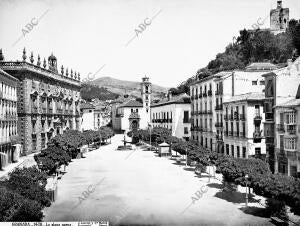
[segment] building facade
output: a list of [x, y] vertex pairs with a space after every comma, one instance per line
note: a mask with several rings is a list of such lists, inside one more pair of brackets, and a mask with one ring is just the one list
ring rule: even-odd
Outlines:
[[153, 103], [151, 106], [151, 121], [153, 127], [163, 127], [168, 129], [171, 131], [171, 135], [176, 137], [185, 139], [187, 142], [190, 138], [191, 134], [190, 130], [191, 128], [190, 118], [191, 106], [190, 97], [185, 94], [174, 96], [173, 97], [169, 94], [168, 98], [162, 100], [157, 103]]
[[224, 108], [223, 103], [230, 100], [232, 97], [252, 92], [263, 93], [265, 88], [265, 82], [262, 75], [269, 71], [275, 70], [277, 68], [275, 65], [268, 63], [252, 63], [243, 70], [220, 72], [214, 75], [201, 79], [199, 79], [191, 85], [190, 89], [192, 105], [192, 127], [191, 125], [192, 133], [192, 139], [196, 141], [204, 147], [224, 154], [224, 122], [229, 119], [224, 118], [223, 112]]
[[263, 124], [265, 117], [263, 109], [264, 105], [264, 95], [261, 91], [261, 93], [251, 93], [233, 96], [230, 100], [224, 102], [223, 106], [224, 124], [223, 130], [224, 138], [224, 150], [223, 154], [230, 155], [237, 158], [242, 158], [255, 157], [265, 159], [266, 153], [265, 145], [265, 141], [263, 138]]
[[81, 122], [81, 131], [90, 130], [95, 130], [95, 108], [92, 104], [88, 103], [81, 103], [80, 108], [82, 121]]
[[275, 173], [277, 173], [300, 178], [300, 85], [299, 85], [297, 97], [287, 102], [280, 104], [275, 107], [275, 122], [276, 126], [275, 135]]
[[216, 104], [215, 93], [216, 88], [215, 86], [214, 79], [219, 75], [214, 75], [201, 79], [200, 79], [193, 84], [190, 89], [191, 97], [191, 124], [192, 122], [191, 129], [191, 139], [196, 141], [202, 146], [210, 150], [215, 150], [216, 138], [215, 136], [216, 132], [216, 119], [217, 115], [215, 109]]
[[142, 129], [148, 128], [150, 121], [151, 94], [152, 94], [151, 84], [148, 77], [143, 77], [141, 84], [141, 96], [142, 101], [140, 102], [134, 99], [130, 99], [127, 95], [123, 103], [116, 102], [112, 106], [112, 126], [115, 131], [125, 132], [133, 130]]
[[271, 169], [274, 173], [276, 168], [275, 164], [278, 164], [278, 161], [283, 163], [279, 164], [286, 164], [287, 160], [286, 155], [281, 154], [280, 158], [276, 156], [275, 148], [275, 144], [277, 143], [275, 135], [276, 124], [275, 123], [275, 116], [274, 107], [295, 98], [300, 80], [300, 57], [293, 62], [288, 60], [288, 66], [263, 75], [265, 79], [265, 117], [266, 119], [264, 125], [264, 134], [266, 141], [266, 145], [267, 159]]
[[18, 80], [12, 76], [0, 69], [0, 169], [2, 169], [10, 163], [17, 161], [19, 155], [17, 145], [18, 141], [17, 118], [17, 86]]
[[0, 68], [13, 76], [19, 80], [17, 87], [18, 105], [17, 103], [18, 121], [18, 129], [21, 139], [21, 143], [23, 147], [23, 154], [28, 154], [33, 152], [37, 152], [46, 147], [47, 142], [54, 136], [68, 129], [73, 129], [80, 130], [81, 117], [80, 114], [80, 74], [75, 72], [71, 69], [70, 73], [61, 66], [61, 73], [58, 72], [57, 65], [57, 58], [52, 54], [48, 59], [48, 69], [45, 57], [42, 64], [39, 55], [35, 64], [32, 52], [28, 63], [26, 52], [24, 47], [22, 61], [0, 61]]
[[89, 103], [81, 103], [81, 107], [80, 105], [82, 119], [81, 128], [82, 131], [87, 130], [98, 130], [101, 128], [99, 127], [107, 126], [111, 121], [110, 111], [105, 107], [95, 107], [93, 104]]

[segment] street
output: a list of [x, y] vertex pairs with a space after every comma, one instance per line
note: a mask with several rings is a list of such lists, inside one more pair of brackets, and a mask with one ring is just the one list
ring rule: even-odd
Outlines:
[[245, 203], [232, 203], [214, 196], [220, 190], [221, 182], [212, 178], [209, 186], [207, 177], [197, 178], [191, 168], [184, 169], [186, 165], [180, 165], [166, 157], [162, 158], [158, 157], [156, 153], [141, 150], [131, 151], [116, 151], [117, 146], [122, 144], [123, 135], [117, 135], [112, 138], [112, 143], [85, 154], [86, 158], [73, 160], [67, 168], [67, 172], [58, 183], [58, 193], [57, 200], [48, 208], [44, 212], [45, 216], [44, 221], [62, 221], [107, 220], [116, 224], [121, 223], [182, 225], [254, 225], [270, 224], [267, 218], [257, 217], [243, 212], [239, 208], [243, 207]]

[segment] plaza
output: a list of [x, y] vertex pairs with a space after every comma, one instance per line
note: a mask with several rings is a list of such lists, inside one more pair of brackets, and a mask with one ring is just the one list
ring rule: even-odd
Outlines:
[[[108, 220], [113, 224], [141, 224], [170, 225], [271, 225], [268, 218], [259, 217], [249, 214], [245, 214], [240, 208], [245, 207], [244, 198], [236, 203], [218, 197], [222, 197], [222, 183], [216, 179], [205, 177], [197, 177], [191, 167], [186, 168], [184, 164], [178, 165], [175, 160], [171, 160], [167, 157], [160, 158], [156, 153], [139, 149], [128, 151], [116, 151], [118, 145], [122, 145], [123, 135], [114, 135], [111, 143], [91, 152], [85, 153], [85, 159], [74, 159], [67, 168], [67, 172], [58, 183], [58, 193], [56, 201], [48, 208], [44, 210], [44, 221], [67, 221]], [[258, 204], [251, 204], [254, 208], [261, 208]], [[202, 192], [200, 196], [198, 191]]]

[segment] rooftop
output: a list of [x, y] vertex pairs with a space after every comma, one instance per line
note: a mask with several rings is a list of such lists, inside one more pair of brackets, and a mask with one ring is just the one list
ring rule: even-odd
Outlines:
[[165, 105], [174, 104], [189, 104], [191, 103], [190, 99], [190, 95], [189, 97], [188, 95], [184, 93], [184, 94], [179, 95], [175, 96], [173, 96], [169, 99], [167, 98], [163, 99], [157, 103], [153, 103], [151, 107], [156, 107]]
[[276, 105], [276, 107], [296, 107], [298, 106], [299, 108], [300, 104], [300, 99], [294, 99], [290, 100], [281, 104]]
[[275, 65], [271, 63], [267, 62], [255, 62], [257, 63], [252, 63], [245, 68], [246, 71], [270, 71], [278, 69], [279, 68]]
[[133, 99], [130, 100], [120, 105], [119, 107], [143, 107], [143, 104]]
[[245, 93], [247, 94], [243, 94], [234, 96], [228, 100], [223, 102], [226, 103], [237, 102], [244, 101], [254, 101], [256, 100], [261, 101], [265, 99], [265, 94], [263, 93]]
[[83, 103], [80, 104], [80, 109], [95, 109], [95, 108], [92, 104], [83, 102]]

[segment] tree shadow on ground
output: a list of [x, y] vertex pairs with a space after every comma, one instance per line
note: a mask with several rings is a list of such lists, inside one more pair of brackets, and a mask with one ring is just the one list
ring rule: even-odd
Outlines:
[[[216, 197], [225, 200], [229, 202], [236, 203], [245, 203], [245, 199], [246, 193], [236, 192], [238, 191], [227, 190], [223, 189], [222, 191], [216, 193], [215, 196]], [[257, 203], [255, 201], [251, 201], [251, 200], [254, 196], [253, 194], [249, 194], [249, 202]]]
[[247, 206], [249, 207], [244, 207], [238, 208], [242, 211], [246, 214], [247, 214], [259, 217], [268, 218], [270, 217], [270, 213], [269, 212], [266, 208], [261, 207]]
[[180, 163], [176, 162], [175, 162], [171, 163], [175, 165], [182, 166], [186, 164], [181, 162]]
[[222, 189], [224, 188], [224, 185], [222, 184], [215, 183], [211, 183], [206, 185], [211, 188]]
[[187, 166], [189, 167], [184, 167], [184, 170], [189, 171], [194, 171], [196, 170], [192, 167], [191, 167]]

